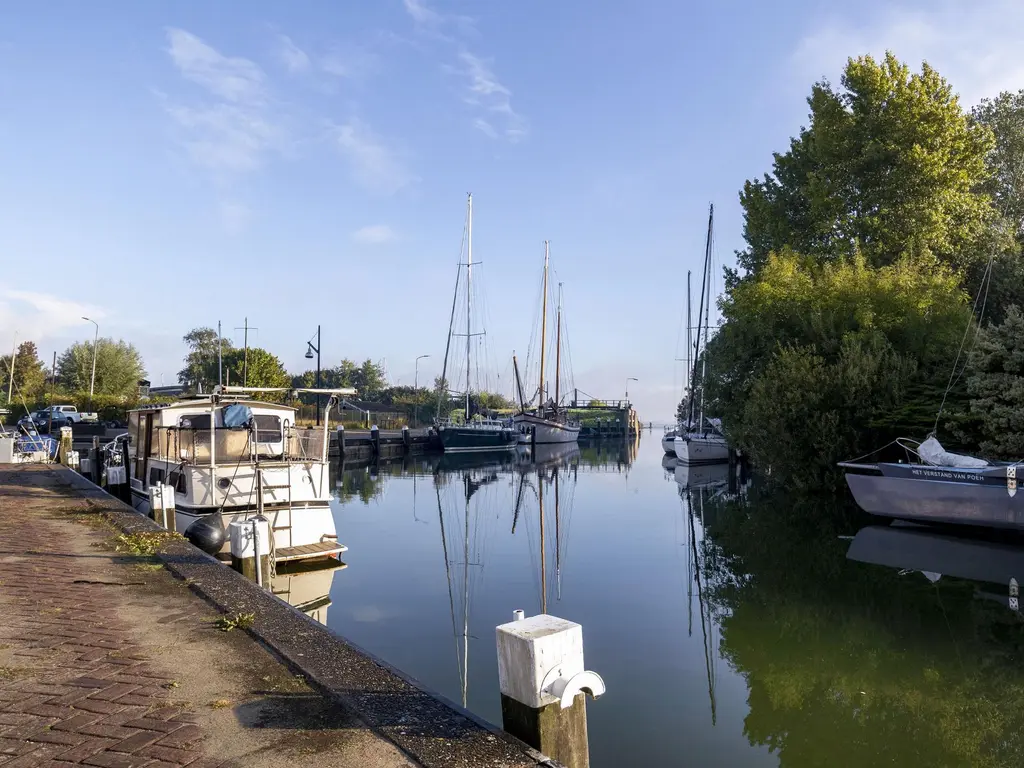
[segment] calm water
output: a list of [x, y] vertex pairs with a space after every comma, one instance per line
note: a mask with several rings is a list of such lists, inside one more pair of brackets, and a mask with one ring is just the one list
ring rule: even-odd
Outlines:
[[485, 466], [476, 457], [347, 470], [335, 478], [339, 537], [350, 547], [343, 571], [299, 576], [277, 586], [330, 627], [491, 721], [500, 724], [494, 628], [520, 607], [529, 615], [546, 611], [583, 624], [587, 667], [603, 675], [609, 692], [588, 706], [592, 765], [813, 766], [944, 765], [1016, 766], [1023, 765], [1024, 648], [1021, 617], [1009, 608], [1007, 574], [1024, 562], [1024, 547], [950, 539], [917, 530], [876, 527], [844, 510], [768, 496], [755, 484], [730, 488], [724, 469], [685, 476], [664, 462], [657, 434], [645, 433], [638, 450], [616, 444], [523, 462]]

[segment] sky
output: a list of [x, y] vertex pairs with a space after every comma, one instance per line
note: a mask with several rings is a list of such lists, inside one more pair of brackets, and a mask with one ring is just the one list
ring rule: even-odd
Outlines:
[[48, 3], [9, 2], [0, 9], [0, 350], [30, 338], [46, 360], [94, 330], [136, 344], [153, 383], [174, 383], [185, 352], [182, 336], [195, 326], [217, 326], [237, 344], [247, 317], [251, 343], [271, 350], [294, 372], [306, 369], [306, 342], [321, 325], [324, 366], [344, 359], [384, 361], [392, 383], [412, 384], [418, 355], [420, 384], [440, 374], [468, 192], [473, 194], [475, 278], [485, 287], [487, 347], [498, 368], [529, 344], [545, 241], [550, 240], [553, 280], [562, 283], [575, 384], [594, 398], [631, 397], [645, 422], [670, 420], [681, 391], [687, 269], [701, 272], [708, 206], [715, 203], [715, 263], [728, 266], [743, 243], [738, 193], [745, 180], [764, 174], [807, 118], [806, 95], [822, 76], [836, 82], [847, 57], [890, 50], [917, 69], [925, 59], [949, 79], [965, 105], [1024, 85], [1024, 4], [1016, 0], [901, 0], [683, 3], [666, 0], [516, 0], [393, 0], [205, 3], [54, 0]]

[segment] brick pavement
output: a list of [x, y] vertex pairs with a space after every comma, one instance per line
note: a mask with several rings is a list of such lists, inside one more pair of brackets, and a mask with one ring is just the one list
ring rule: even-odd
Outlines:
[[[121, 564], [100, 543], [111, 534], [80, 523], [88, 519], [82, 514], [75, 523], [73, 512], [87, 512], [92, 502], [83, 501], [43, 472], [27, 472], [0, 466], [0, 768], [93, 766], [99, 768], [206, 768], [229, 765], [207, 727], [217, 715], [208, 701], [183, 699], [176, 692], [182, 672], [174, 666], [189, 662], [188, 654], [160, 653], [155, 640], [124, 619], [132, 591], [143, 581], [142, 570]], [[316, 765], [410, 765], [389, 744], [375, 745], [351, 755], [319, 754], [307, 744], [301, 750]], [[160, 621], [197, 622], [210, 611], [191, 592], [179, 588], [164, 611], [178, 611]], [[241, 668], [263, 650], [238, 632], [229, 639], [206, 624], [206, 642], [223, 642], [225, 654], [246, 656], [235, 667]], [[279, 761], [262, 749], [259, 760], [245, 760], [246, 765], [297, 762], [294, 749], [278, 743]], [[240, 728], [237, 717], [222, 718], [220, 728]], [[166, 573], [157, 576], [173, 582]]]

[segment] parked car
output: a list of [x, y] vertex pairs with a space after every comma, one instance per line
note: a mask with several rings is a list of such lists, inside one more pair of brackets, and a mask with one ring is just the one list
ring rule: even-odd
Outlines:
[[33, 420], [38, 428], [46, 428], [52, 422], [54, 426], [64, 426], [76, 423], [91, 422], [98, 422], [98, 417], [97, 413], [79, 412], [74, 405], [54, 405], [33, 414]]

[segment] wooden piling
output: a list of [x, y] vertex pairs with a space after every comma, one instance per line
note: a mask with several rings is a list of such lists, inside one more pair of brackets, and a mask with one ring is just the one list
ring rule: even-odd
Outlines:
[[370, 427], [370, 436], [373, 456], [378, 457], [380, 456], [380, 433], [376, 423]]
[[402, 427], [403, 456], [408, 456], [411, 452], [411, 434], [408, 425]]
[[337, 428], [337, 440], [339, 459], [339, 463], [344, 463], [345, 457], [345, 429], [344, 425], [339, 425]]

